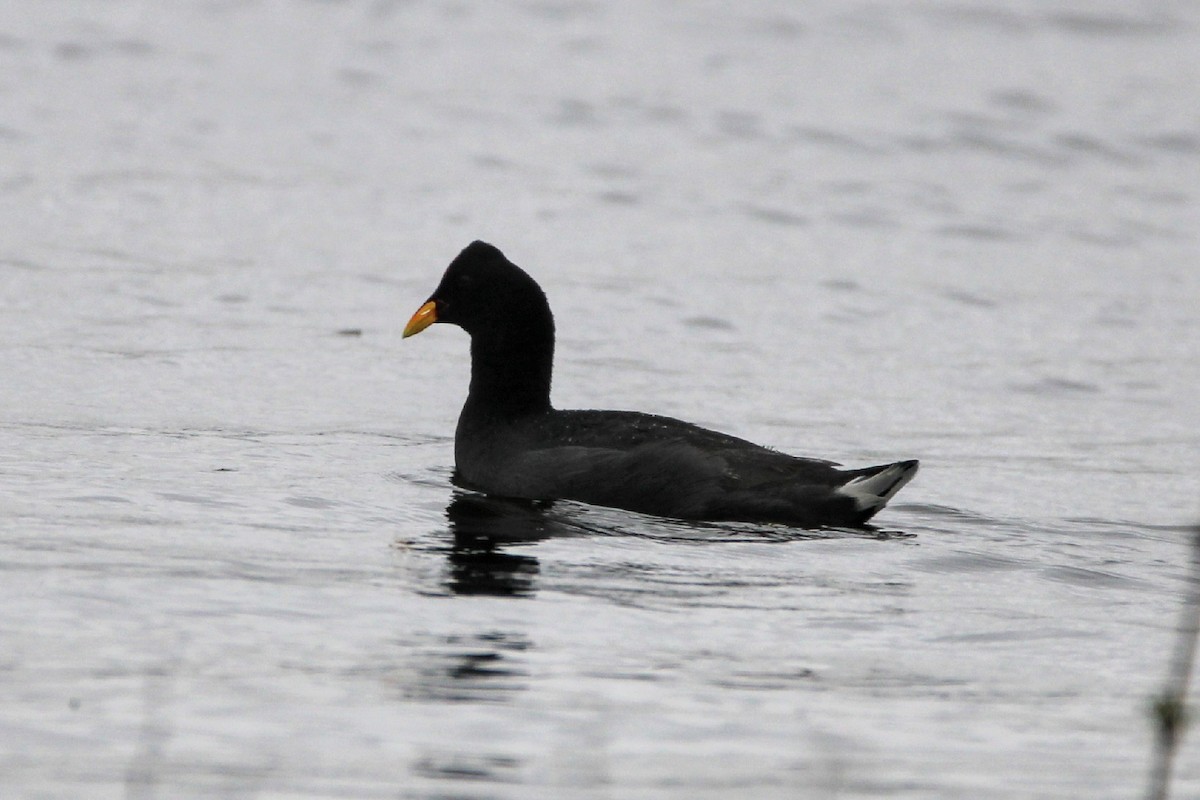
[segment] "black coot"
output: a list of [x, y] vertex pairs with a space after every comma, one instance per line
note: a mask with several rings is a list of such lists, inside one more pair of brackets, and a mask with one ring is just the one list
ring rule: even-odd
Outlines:
[[407, 324], [403, 336], [410, 337], [436, 322], [457, 324], [471, 336], [471, 381], [457, 426], [455, 442], [456, 480], [461, 486], [494, 495], [533, 500], [568, 499], [673, 518], [787, 523], [805, 527], [863, 525], [917, 473], [918, 461], [910, 460], [859, 469], [840, 469], [835, 462], [790, 456], [732, 436], [667, 417], [628, 411], [556, 410], [549, 403], [555, 336], [553, 317], [543, 291], [533, 279], [492, 246], [478, 240], [464, 249], [448, 267], [438, 287]]

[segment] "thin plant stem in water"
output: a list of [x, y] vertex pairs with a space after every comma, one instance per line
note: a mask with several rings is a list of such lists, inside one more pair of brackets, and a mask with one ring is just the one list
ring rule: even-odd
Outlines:
[[1151, 766], [1149, 800], [1165, 800], [1169, 797], [1172, 768], [1187, 722], [1186, 698], [1200, 631], [1200, 524], [1192, 530], [1190, 569], [1187, 580], [1183, 611], [1175, 647], [1170, 664], [1166, 687], [1153, 703], [1153, 720], [1155, 727], [1155, 746]]

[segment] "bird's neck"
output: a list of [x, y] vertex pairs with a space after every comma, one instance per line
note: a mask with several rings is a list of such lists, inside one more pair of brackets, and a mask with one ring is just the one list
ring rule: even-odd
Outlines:
[[506, 336], [473, 337], [471, 347], [471, 380], [463, 416], [483, 421], [512, 419], [531, 414], [545, 413], [551, 409], [550, 397], [554, 344], [552, 321], [548, 330], [526, 330], [506, 332]]

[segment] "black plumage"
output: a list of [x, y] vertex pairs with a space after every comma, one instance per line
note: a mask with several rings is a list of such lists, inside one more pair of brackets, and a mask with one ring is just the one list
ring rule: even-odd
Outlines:
[[919, 462], [912, 460], [860, 469], [842, 470], [835, 462], [795, 457], [731, 436], [668, 417], [628, 411], [555, 410], [549, 402], [556, 328], [548, 303], [539, 285], [493, 246], [477, 241], [465, 248], [449, 266], [436, 290], [410, 321], [403, 334], [409, 337], [436, 322], [457, 324], [471, 336], [471, 382], [455, 435], [456, 480], [464, 487], [495, 495], [536, 500], [568, 499], [656, 515], [686, 519], [780, 522], [805, 527], [862, 525], [916, 474]]

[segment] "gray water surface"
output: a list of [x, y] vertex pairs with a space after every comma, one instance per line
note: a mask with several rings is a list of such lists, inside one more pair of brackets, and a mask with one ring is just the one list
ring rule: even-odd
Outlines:
[[[1200, 516], [1200, 205], [1200, 9], [1194, 2], [716, 3], [624, 2], [78, 2], [0, 5], [0, 638], [0, 765], [4, 797], [65, 798], [1124, 798], [1141, 796], [1151, 741], [1146, 708], [1164, 676], [1185, 575], [1184, 530]], [[467, 336], [443, 325], [402, 343], [399, 332], [457, 250], [476, 237], [492, 241], [543, 282], [558, 317], [557, 405], [665, 412], [796, 453], [861, 465], [920, 457], [923, 471], [866, 533], [683, 523], [566, 503], [537, 510], [459, 494], [451, 487], [452, 436], [468, 373]], [[1188, 738], [1178, 766], [1177, 797], [1200, 795], [1200, 740]]]

